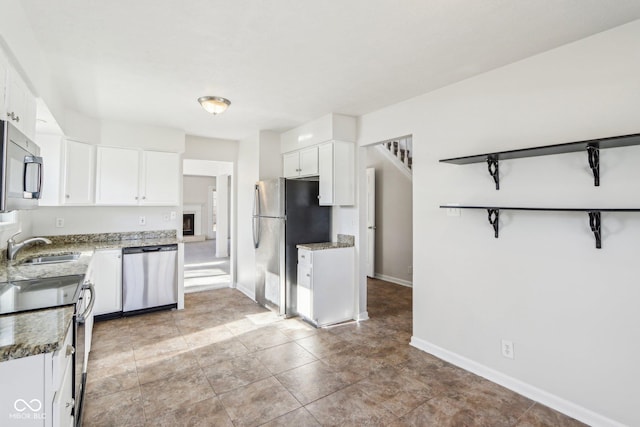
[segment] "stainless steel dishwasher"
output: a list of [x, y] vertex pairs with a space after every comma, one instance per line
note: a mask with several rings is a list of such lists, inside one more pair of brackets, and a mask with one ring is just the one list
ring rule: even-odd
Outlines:
[[142, 312], [177, 307], [177, 244], [126, 248], [123, 249], [123, 314], [134, 314]]

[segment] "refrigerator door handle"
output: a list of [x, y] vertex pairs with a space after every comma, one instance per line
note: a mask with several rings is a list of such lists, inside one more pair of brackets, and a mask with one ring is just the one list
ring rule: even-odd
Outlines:
[[258, 248], [260, 241], [259, 242], [260, 234], [260, 217], [259, 219], [260, 211], [260, 207], [259, 198], [260, 194], [258, 185], [256, 185], [254, 189], [254, 210], [253, 208], [254, 215], [252, 219], [253, 237], [254, 248]]

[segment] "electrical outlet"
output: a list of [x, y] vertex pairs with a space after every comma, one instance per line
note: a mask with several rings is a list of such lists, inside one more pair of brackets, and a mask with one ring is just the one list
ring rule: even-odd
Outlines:
[[55, 224], [56, 228], [63, 228], [64, 226], [64, 218], [56, 218], [56, 220]]
[[512, 341], [506, 340], [503, 339], [501, 348], [502, 350], [502, 354], [505, 358], [514, 359], [514, 345]]
[[176, 218], [176, 213], [175, 211], [171, 211], [170, 214], [170, 218], [171, 220], [175, 220]]
[[146, 225], [146, 217], [144, 216], [140, 216], [139, 219], [139, 225]]
[[170, 219], [170, 214], [168, 213], [164, 213], [163, 216], [163, 221], [168, 222]]

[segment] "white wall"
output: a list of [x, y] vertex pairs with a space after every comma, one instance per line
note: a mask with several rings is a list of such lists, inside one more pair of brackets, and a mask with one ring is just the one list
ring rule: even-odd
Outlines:
[[[448, 203], [567, 207], [639, 207], [640, 146], [601, 151], [601, 187], [594, 187], [585, 152], [501, 162], [501, 189], [496, 191], [484, 164], [461, 166], [438, 163], [443, 158], [640, 132], [640, 20], [361, 117], [360, 144], [367, 144], [404, 134], [414, 134], [414, 337], [412, 343], [484, 374], [594, 425], [607, 425], [613, 420], [628, 425], [640, 425], [636, 388], [640, 376], [639, 287], [640, 214], [603, 214], [603, 249], [595, 249], [586, 214], [502, 212], [500, 238], [495, 240], [484, 211], [464, 211], [461, 217], [448, 217], [438, 205]], [[502, 337], [515, 342], [515, 360], [506, 359], [499, 354]]]
[[280, 176], [282, 171], [281, 158], [279, 147], [280, 143], [279, 134], [268, 131], [260, 131], [250, 137], [240, 141], [238, 153], [237, 182], [237, 274], [236, 281], [237, 287], [251, 298], [255, 298], [255, 252], [252, 234], [252, 222], [254, 186], [258, 180], [273, 178]]
[[32, 236], [32, 211], [16, 211], [15, 216], [15, 223], [4, 225], [0, 227], [0, 249], [6, 249], [7, 245], [7, 240], [20, 231], [20, 234], [15, 237], [15, 240], [19, 242], [24, 240]]
[[209, 138], [187, 135], [186, 139], [184, 159], [194, 159], [205, 160], [224, 161], [233, 162], [237, 160], [239, 145], [238, 141]]
[[379, 152], [377, 146], [373, 146], [366, 149], [366, 166], [375, 168], [376, 225], [375, 250], [375, 274], [382, 278], [403, 284], [412, 284], [413, 245], [412, 206], [412, 181], [399, 170], [395, 165]]
[[[42, 207], [31, 212], [32, 224], [32, 231], [34, 236], [51, 235], [84, 234], [122, 232], [147, 231], [175, 229], [180, 233], [182, 228], [181, 211], [176, 207], [113, 207], [89, 206], [87, 207]], [[64, 228], [55, 228], [56, 218], [64, 218]], [[144, 226], [139, 225], [139, 216], [145, 216], [146, 222]], [[176, 219], [170, 220], [170, 212], [176, 212]]]

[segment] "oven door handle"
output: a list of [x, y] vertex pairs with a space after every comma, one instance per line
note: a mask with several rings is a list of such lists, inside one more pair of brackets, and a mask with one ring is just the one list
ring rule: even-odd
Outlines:
[[87, 282], [82, 285], [82, 289], [85, 289], [89, 291], [91, 295], [91, 299], [90, 300], [89, 305], [85, 310], [78, 318], [78, 322], [83, 323], [86, 319], [88, 315], [92, 312], [95, 302], [95, 289], [94, 285], [90, 282]]

